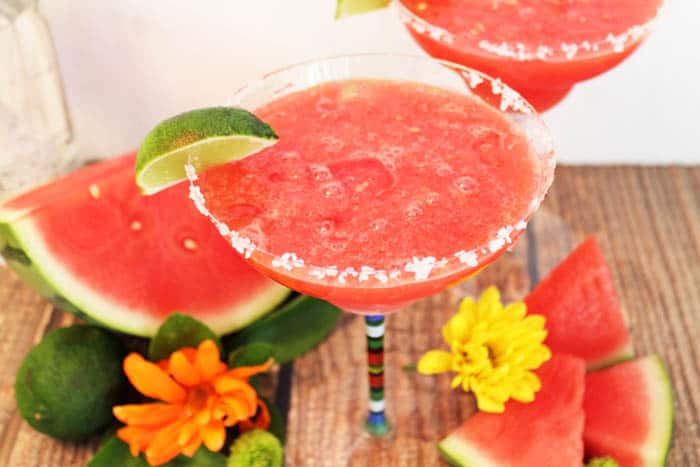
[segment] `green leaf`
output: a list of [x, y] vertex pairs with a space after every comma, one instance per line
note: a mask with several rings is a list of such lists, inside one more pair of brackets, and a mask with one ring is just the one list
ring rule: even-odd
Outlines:
[[148, 351], [148, 356], [151, 361], [158, 361], [167, 358], [174, 352], [183, 347], [196, 347], [203, 341], [209, 339], [213, 340], [222, 349], [220, 341], [216, 334], [205, 325], [199, 321], [187, 315], [179, 313], [174, 313], [168, 317], [166, 321], [162, 324], [153, 338], [150, 343]]
[[184, 456], [180, 456], [164, 465], [168, 467], [225, 467], [227, 459], [224, 455], [219, 453], [210, 451], [205, 447], [200, 447], [200, 448], [191, 459]]
[[243, 366], [250, 366], [259, 365], [267, 362], [270, 357], [275, 358], [275, 349], [273, 345], [267, 342], [253, 342], [242, 346], [232, 352], [229, 356], [229, 366], [233, 368]]
[[[128, 445], [115, 436], [104, 443], [87, 465], [87, 467], [149, 467], [143, 455], [135, 457], [130, 454]], [[184, 456], [179, 456], [171, 461], [163, 465], [163, 467], [226, 467], [226, 457], [221, 454], [212, 452], [202, 446], [191, 459]]]
[[113, 438], [115, 437], [118, 429], [124, 426], [124, 425], [116, 421], [110, 425], [104, 432], [100, 437], [99, 443], [98, 447], [102, 447]]
[[286, 441], [286, 426], [285, 421], [280, 410], [277, 405], [270, 401], [265, 398], [261, 398], [266, 405], [270, 414], [271, 421], [269, 426], [267, 430], [278, 438], [280, 442], [284, 445]]
[[254, 342], [266, 342], [272, 345], [275, 351], [274, 355], [277, 363], [283, 364], [299, 356], [312, 349], [326, 337], [334, 327], [342, 312], [336, 307], [322, 300], [302, 295], [289, 302], [279, 310], [261, 319], [225, 340], [225, 348], [229, 351]]
[[93, 458], [88, 462], [87, 467], [110, 467], [114, 466], [127, 467], [149, 467], [143, 456], [135, 457], [130, 454], [128, 445], [114, 435], [108, 440], [103, 443]]
[[364, 13], [386, 7], [390, 4], [390, 0], [337, 0], [335, 19], [339, 19], [347, 16]]

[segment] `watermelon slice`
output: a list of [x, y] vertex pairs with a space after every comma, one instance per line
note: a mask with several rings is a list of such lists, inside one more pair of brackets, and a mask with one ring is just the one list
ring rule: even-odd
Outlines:
[[288, 295], [289, 291], [259, 274], [244, 262], [209, 222], [198, 213], [188, 198], [186, 183], [150, 197], [141, 196], [133, 180], [134, 154], [129, 154], [112, 160], [92, 165], [47, 185], [0, 204], [0, 249], [10, 265], [42, 294], [58, 306], [112, 328], [135, 335], [152, 336], [168, 313], [179, 311], [195, 316], [220, 334], [240, 329], [276, 306]]
[[670, 446], [673, 418], [673, 406], [670, 381], [662, 361], [655, 355], [620, 364], [604, 370], [593, 372], [587, 375], [584, 403], [585, 418], [584, 441], [586, 454], [591, 457], [600, 456], [609, 456], [616, 460], [620, 467], [650, 467], [663, 466]]
[[634, 353], [625, 318], [619, 303], [613, 284], [611, 274], [604, 257], [594, 237], [590, 236], [581, 244], [543, 280], [537, 286], [525, 299], [529, 312], [544, 315], [547, 320], [546, 325], [548, 336], [545, 342], [553, 352], [567, 353], [584, 359], [589, 369], [601, 368], [633, 357]]
[[498, 466], [519, 467], [581, 467], [583, 459], [583, 445], [582, 438], [584, 423], [583, 402], [584, 392], [585, 362], [579, 358], [563, 355], [556, 355], [537, 371], [542, 383], [542, 388], [537, 394], [534, 402], [527, 404], [511, 401], [507, 403], [505, 412], [501, 414], [479, 412], [468, 419], [456, 430], [440, 442], [439, 447], [442, 454], [451, 464], [466, 467], [494, 467]]

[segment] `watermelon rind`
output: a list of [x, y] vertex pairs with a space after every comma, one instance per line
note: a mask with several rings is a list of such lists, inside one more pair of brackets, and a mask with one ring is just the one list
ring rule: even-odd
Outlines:
[[651, 396], [651, 405], [649, 415], [651, 429], [646, 441], [643, 445], [641, 452], [645, 467], [654, 467], [666, 465], [672, 439], [674, 411], [671, 381], [663, 361], [655, 354], [640, 361]]
[[[607, 455], [615, 457], [614, 449], [623, 448], [629, 453], [633, 453], [642, 462], [635, 462], [634, 466], [645, 467], [660, 467], [666, 465], [667, 460], [672, 441], [674, 410], [671, 381], [663, 361], [656, 355], [652, 355], [630, 362], [626, 362], [621, 365], [633, 365], [641, 374], [644, 381], [640, 385], [648, 391], [649, 407], [645, 409], [645, 416], [649, 421], [649, 431], [646, 438], [643, 442], [628, 446], [625, 441], [612, 438], [602, 444], [598, 431], [595, 436], [596, 442], [595, 447], [588, 445], [591, 441], [584, 432], [584, 439], [586, 446], [586, 452], [588, 456]], [[616, 371], [616, 366], [603, 371]], [[612, 452], [607, 452], [606, 443]], [[615, 424], [616, 420], [610, 420], [610, 424]], [[595, 387], [605, 386], [604, 382]], [[624, 463], [619, 464], [624, 467]]]
[[454, 435], [450, 435], [438, 443], [438, 448], [444, 459], [451, 465], [459, 467], [500, 467], [480, 451], [477, 447], [466, 442], [458, 436]]
[[633, 342], [629, 333], [629, 317], [620, 303], [613, 285], [611, 272], [605, 257], [594, 236], [589, 236], [548, 273], [524, 300], [530, 313], [543, 315], [547, 320], [548, 337], [545, 343], [555, 353], [567, 353], [585, 359], [589, 371], [599, 370], [635, 358]]
[[634, 359], [636, 356], [633, 343], [630, 339], [626, 345], [615, 350], [615, 352], [599, 360], [592, 360], [587, 362], [587, 371], [595, 371], [603, 369]]
[[[108, 299], [103, 295], [89, 287], [62, 264], [59, 258], [51, 253], [40, 230], [35, 226], [31, 216], [21, 216], [11, 210], [0, 210], [0, 250], [12, 269], [41, 295], [62, 310], [71, 312], [86, 320], [133, 335], [149, 337], [155, 334], [163, 319], [152, 315], [152, 311], [128, 308]], [[279, 305], [290, 293], [289, 289], [270, 281], [269, 285], [254, 298], [231, 307], [224, 308], [207, 316], [206, 323], [215, 333], [222, 335], [243, 328]]]

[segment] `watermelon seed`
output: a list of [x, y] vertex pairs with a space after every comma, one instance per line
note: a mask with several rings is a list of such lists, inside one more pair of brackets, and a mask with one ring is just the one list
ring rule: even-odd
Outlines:
[[193, 240], [189, 238], [188, 238], [183, 241], [183, 245], [185, 249], [192, 251], [196, 250], [198, 247], [197, 243]]
[[98, 185], [96, 184], [91, 184], [89, 187], [89, 192], [91, 196], [95, 199], [99, 199], [101, 195], [100, 189]]
[[140, 231], [142, 228], [142, 224], [140, 221], [136, 220], [132, 222], [130, 226], [131, 230], [136, 231]]

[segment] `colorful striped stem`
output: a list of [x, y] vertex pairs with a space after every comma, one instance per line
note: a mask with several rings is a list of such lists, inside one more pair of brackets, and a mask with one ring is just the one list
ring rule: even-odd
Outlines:
[[386, 434], [390, 429], [385, 413], [384, 386], [384, 316], [379, 315], [375, 316], [365, 316], [367, 339], [369, 386], [369, 414], [365, 425], [368, 432], [373, 435], [378, 436]]

